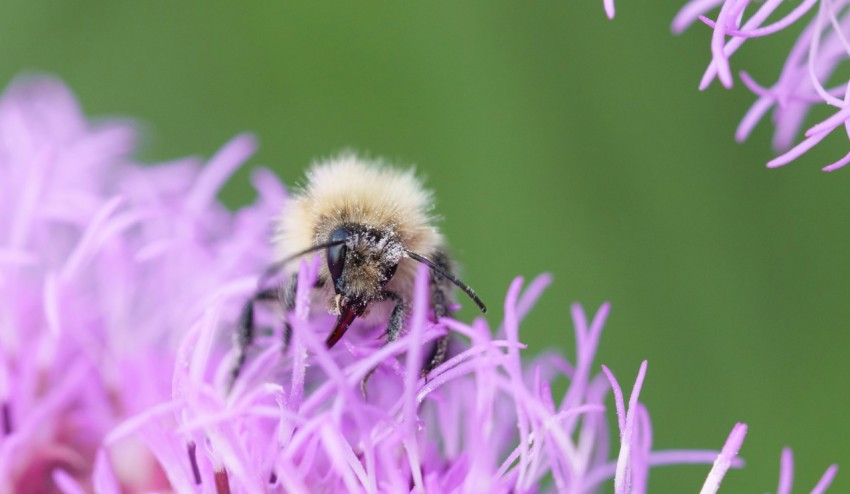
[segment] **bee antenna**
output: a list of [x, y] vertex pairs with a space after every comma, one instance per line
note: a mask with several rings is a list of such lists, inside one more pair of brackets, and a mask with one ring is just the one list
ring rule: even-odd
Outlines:
[[487, 314], [487, 309], [484, 303], [474, 291], [473, 289], [453, 275], [429, 259], [411, 251], [406, 251], [406, 253], [410, 258], [426, 265], [432, 270], [438, 273], [450, 281], [468, 295], [481, 311], [483, 313]]
[[345, 243], [345, 239], [328, 242], [313, 246], [286, 258], [275, 262], [266, 268], [266, 269], [260, 277], [258, 281], [258, 286], [263, 286], [271, 278], [280, 273], [287, 264], [307, 254], [325, 249], [331, 247], [337, 246]]

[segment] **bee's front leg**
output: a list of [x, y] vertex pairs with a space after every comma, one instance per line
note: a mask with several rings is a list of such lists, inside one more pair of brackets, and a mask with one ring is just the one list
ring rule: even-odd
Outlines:
[[[401, 297], [396, 293], [386, 290], [383, 294], [383, 300], [393, 300], [395, 304], [390, 316], [387, 328], [385, 345], [396, 340], [402, 335], [404, 319], [406, 312], [406, 305]], [[367, 385], [368, 381], [377, 369], [377, 366], [368, 372], [361, 381], [361, 391], [365, 400], [367, 396]]]

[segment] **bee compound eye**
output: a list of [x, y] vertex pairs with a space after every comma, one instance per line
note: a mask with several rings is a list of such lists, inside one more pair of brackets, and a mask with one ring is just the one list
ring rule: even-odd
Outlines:
[[[339, 280], [342, 275], [344, 268], [347, 251], [346, 244], [342, 244], [333, 246], [327, 249], [327, 261], [328, 267], [336, 292], [340, 293]], [[343, 228], [337, 228], [331, 233], [330, 241], [341, 241], [346, 239], [348, 234]]]

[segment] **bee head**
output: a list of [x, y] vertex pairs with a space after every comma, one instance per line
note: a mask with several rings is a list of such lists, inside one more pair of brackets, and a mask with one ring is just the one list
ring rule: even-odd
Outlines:
[[354, 224], [337, 227], [331, 233], [327, 243], [334, 244], [327, 248], [327, 266], [335, 292], [350, 304], [364, 306], [374, 300], [383, 298], [384, 287], [393, 277], [405, 251], [395, 232], [391, 230], [381, 231]]
[[330, 234], [326, 255], [328, 269], [336, 295], [332, 300], [332, 311], [338, 314], [338, 320], [326, 343], [329, 348], [336, 343], [355, 319], [364, 313], [368, 304], [373, 301], [384, 298], [384, 288], [393, 276], [405, 252], [394, 231], [379, 231], [359, 225], [353, 224], [336, 227]]

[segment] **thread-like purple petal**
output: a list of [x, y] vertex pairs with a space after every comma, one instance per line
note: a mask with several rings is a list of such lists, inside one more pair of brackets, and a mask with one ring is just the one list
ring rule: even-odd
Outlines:
[[791, 448], [782, 448], [782, 455], [779, 461], [779, 485], [776, 489], [776, 494], [791, 494], [791, 488], [794, 484], [794, 456], [791, 452]]
[[732, 431], [728, 437], [720, 453], [717, 457], [700, 492], [702, 494], [712, 494], [716, 493], [724, 476], [733, 463], [742, 445], [747, 432], [747, 424], [739, 423], [734, 426]]
[[831, 465], [825, 472], [811, 492], [811, 494], [820, 494], [824, 493], [831, 484], [838, 470], [838, 465]]

